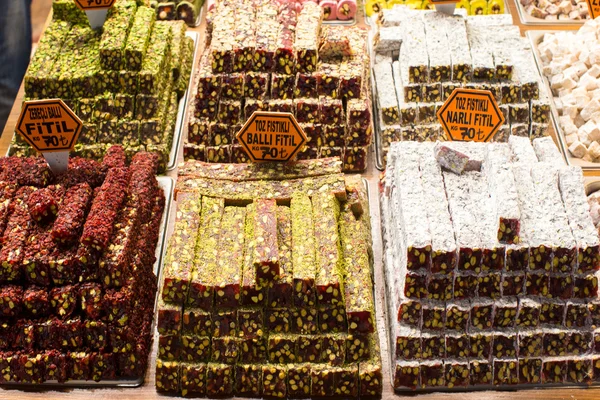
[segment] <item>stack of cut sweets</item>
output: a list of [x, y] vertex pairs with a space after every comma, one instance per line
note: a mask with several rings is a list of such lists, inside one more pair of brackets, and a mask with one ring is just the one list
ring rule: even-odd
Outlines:
[[379, 21], [380, 26], [374, 40], [375, 58], [374, 73], [379, 114], [378, 119], [383, 154], [387, 154], [391, 141], [429, 141], [444, 140], [445, 135], [437, 116], [437, 111], [449, 97], [456, 88], [487, 90], [492, 92], [506, 121], [495, 136], [494, 141], [505, 142], [511, 135], [535, 138], [548, 135], [550, 107], [548, 95], [540, 84], [541, 78], [537, 71], [529, 42], [520, 35], [519, 28], [512, 25], [512, 15], [498, 15], [465, 17], [429, 11], [415, 11], [403, 6], [397, 6], [381, 14]]
[[[185, 35], [186, 27], [183, 22], [155, 22], [154, 10], [136, 5], [136, 0], [118, 0], [111, 9], [101, 31], [91, 29], [83, 12], [77, 8], [73, 0], [59, 0], [54, 2], [54, 18], [42, 38], [31, 61], [24, 80], [25, 100], [61, 98], [84, 123], [74, 154], [100, 160], [111, 143], [124, 145], [129, 158], [137, 152], [145, 150], [160, 153], [162, 170], [171, 150], [178, 110], [178, 100], [187, 89], [192, 65], [193, 41]], [[16, 135], [11, 147], [11, 155], [29, 155], [35, 153], [20, 136]]]
[[151, 347], [151, 330], [156, 289], [156, 278], [153, 272], [154, 257], [165, 200], [154, 176], [158, 167], [158, 156], [153, 153], [137, 153], [127, 167], [124, 150], [116, 145], [108, 151], [102, 162], [76, 157], [69, 160], [68, 170], [58, 175], [52, 173], [43, 158], [0, 157], [0, 230], [2, 234], [0, 256], [0, 383], [40, 384], [47, 381], [56, 382], [95, 380], [138, 379], [144, 376]]
[[[531, 143], [528, 138], [511, 136], [508, 143], [462, 143], [442, 144], [409, 142], [392, 144], [382, 196], [382, 220], [384, 224], [384, 253], [393, 365], [393, 387], [398, 390], [447, 388], [451, 389], [532, 386], [551, 384], [587, 385], [600, 380], [600, 302], [598, 298], [598, 270], [600, 266], [600, 239], [592, 221], [584, 189], [581, 168], [564, 165], [551, 137], [537, 138]], [[456, 172], [440, 168], [440, 164], [448, 166]]]
[[288, 112], [293, 114], [308, 137], [308, 142], [298, 155], [298, 159], [313, 159], [337, 156], [343, 159], [343, 171], [365, 171], [368, 150], [372, 137], [372, 126], [369, 94], [370, 59], [368, 55], [365, 30], [354, 27], [322, 26], [323, 11], [316, 3], [306, 2], [298, 14], [293, 3], [285, 2], [234, 0], [219, 2], [208, 16], [208, 45], [200, 60], [194, 79], [195, 98], [192, 103], [187, 142], [184, 148], [184, 158], [212, 162], [248, 163], [248, 158], [235, 136], [254, 111]]
[[558, 116], [557, 123], [564, 136], [564, 141], [571, 155], [584, 161], [596, 163], [600, 163], [600, 87], [600, 52], [595, 44], [600, 30], [600, 22], [595, 20], [590, 20], [576, 32], [556, 32], [544, 34], [542, 40], [537, 44], [543, 73], [546, 77], [551, 88], [554, 102]]
[[157, 321], [159, 335], [156, 385], [157, 391], [183, 395], [272, 397], [357, 396], [379, 395], [382, 390], [381, 362], [375, 318], [369, 212], [367, 194], [359, 176], [341, 175], [341, 162], [333, 157], [286, 164], [209, 164], [192, 160], [185, 163], [179, 171], [176, 219], [166, 258]]
[[198, 21], [199, 23], [199, 17], [205, 0], [187, 0], [163, 1], [152, 0], [149, 5], [156, 10], [156, 16], [157, 20], [183, 20], [187, 25], [191, 27], [195, 26]]

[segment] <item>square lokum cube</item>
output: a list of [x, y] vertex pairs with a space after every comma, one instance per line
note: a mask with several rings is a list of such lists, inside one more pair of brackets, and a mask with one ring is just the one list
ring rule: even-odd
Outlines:
[[324, 335], [322, 339], [322, 343], [320, 361], [325, 362], [331, 365], [338, 366], [344, 364], [345, 356], [345, 338], [335, 335]]
[[445, 335], [446, 345], [446, 357], [454, 359], [463, 359], [469, 357], [470, 351], [470, 343], [468, 334], [464, 333], [449, 333]]
[[542, 355], [543, 335], [540, 331], [523, 331], [518, 333], [519, 357], [539, 357]]
[[368, 360], [370, 356], [369, 345], [369, 339], [368, 335], [355, 334], [357, 335], [349, 334], [346, 339], [346, 359], [348, 363], [357, 361]]
[[492, 349], [493, 333], [469, 333], [470, 353], [470, 357], [472, 358], [485, 359], [489, 359]]
[[589, 310], [586, 303], [581, 302], [567, 301], [566, 305], [565, 322], [565, 326], [568, 328], [579, 328], [588, 326], [590, 321], [589, 320], [590, 316], [589, 314]]
[[446, 308], [446, 317], [445, 328], [448, 330], [453, 330], [461, 332], [466, 332], [469, 324], [470, 310], [469, 304], [466, 302], [457, 302], [455, 303], [447, 303]]
[[469, 362], [469, 366], [470, 384], [474, 386], [483, 385], [491, 385], [493, 381], [493, 364], [485, 360], [473, 360]]
[[540, 317], [540, 325], [562, 326], [564, 321], [564, 317], [566, 309], [566, 304], [562, 301], [558, 300], [547, 300], [541, 302]]
[[230, 74], [222, 74], [222, 85], [220, 86], [220, 90], [221, 98], [224, 99], [239, 100], [244, 96], [245, 82], [245, 75], [242, 73], [234, 73]]
[[233, 139], [231, 129], [231, 125], [219, 123], [220, 122], [211, 122], [208, 127], [209, 137], [209, 141], [207, 144], [211, 146], [220, 146], [231, 143]]
[[288, 366], [287, 373], [287, 383], [288, 381], [287, 393], [290, 398], [302, 398], [309, 397], [311, 392], [311, 368], [309, 364], [292, 364]]
[[495, 302], [495, 307], [493, 327], [496, 328], [511, 328], [515, 326], [517, 314], [518, 303], [516, 298], [502, 298]]
[[427, 298], [435, 300], [449, 300], [452, 298], [453, 286], [453, 276], [444, 274], [437, 274], [433, 275], [430, 275], [427, 280]]
[[423, 322], [422, 329], [427, 330], [443, 330], [445, 325], [446, 313], [446, 307], [443, 305], [439, 306], [424, 304], [422, 312], [423, 312]]
[[496, 332], [493, 334], [492, 349], [492, 355], [497, 358], [512, 358], [517, 356], [517, 334], [513, 332], [508, 331], [506, 332]]
[[215, 337], [233, 336], [236, 332], [237, 312], [236, 310], [220, 310], [212, 313], [212, 336]]
[[569, 341], [569, 336], [568, 332], [563, 330], [557, 329], [549, 329], [543, 333], [543, 345], [542, 352], [544, 356], [562, 356], [567, 354], [567, 349]]
[[592, 298], [596, 298], [598, 294], [598, 277], [595, 275], [581, 277], [577, 276], [574, 277], [573, 292], [573, 298], [583, 298], [587, 299]]
[[206, 392], [207, 396], [231, 396], [233, 393], [235, 378], [235, 367], [232, 365], [210, 363], [207, 365], [206, 384]]
[[267, 358], [267, 348], [266, 339], [263, 337], [259, 337], [255, 338], [250, 338], [240, 339], [239, 344], [239, 363], [262, 363], [266, 362]]
[[206, 376], [207, 368], [205, 364], [192, 364], [182, 363], [180, 369], [180, 383], [181, 395], [185, 397], [192, 397], [201, 396], [206, 393]]
[[567, 360], [559, 360], [551, 359], [549, 360], [544, 360], [542, 367], [542, 383], [564, 383], [566, 379], [567, 367]]
[[183, 313], [182, 320], [182, 325], [181, 332], [188, 335], [209, 336], [213, 334], [211, 314], [203, 310], [194, 308], [186, 307]]
[[271, 77], [271, 98], [274, 99], [286, 100], [290, 100], [294, 98], [294, 92], [296, 84], [296, 76], [292, 75], [288, 75], [273, 73]]
[[420, 387], [420, 366], [418, 362], [414, 361], [396, 361], [395, 363], [393, 377], [393, 386], [395, 390], [407, 388], [414, 390]]
[[299, 123], [318, 123], [320, 116], [320, 104], [317, 99], [303, 98], [294, 99], [295, 114], [296, 118]]
[[444, 336], [436, 332], [434, 333], [427, 333], [423, 332], [421, 335], [422, 351], [422, 359], [443, 359], [445, 356], [445, 340]]
[[179, 360], [190, 363], [209, 362], [211, 355], [211, 341], [209, 337], [204, 336], [191, 336], [183, 335], [178, 338], [179, 342], [180, 352]]
[[277, 333], [287, 333], [291, 331], [292, 315], [289, 309], [284, 308], [282, 309], [270, 309], [266, 310], [265, 315], [265, 327], [268, 332]]
[[464, 387], [468, 386], [470, 382], [469, 363], [465, 361], [463, 362], [458, 362], [455, 361], [451, 362], [447, 362], [444, 364], [445, 368], [445, 381], [448, 388], [460, 387]]
[[494, 375], [493, 383], [495, 386], [514, 385], [518, 384], [519, 379], [518, 372], [518, 359], [502, 360], [497, 359], [493, 361]]
[[470, 318], [471, 322], [471, 326], [478, 329], [489, 329], [493, 326], [495, 305], [493, 301], [485, 300], [479, 300], [481, 301], [472, 304]]
[[237, 395], [244, 395], [252, 397], [260, 397], [262, 388], [262, 367], [257, 365], [236, 365], [236, 374], [235, 391]]
[[312, 363], [317, 362], [320, 358], [322, 350], [322, 339], [320, 335], [298, 335], [296, 353], [297, 357], [297, 361], [301, 363]]
[[249, 72], [245, 75], [244, 97], [248, 98], [257, 99], [266, 99], [269, 92], [269, 73]]
[[310, 334], [318, 332], [318, 313], [316, 309], [312, 308], [297, 308], [292, 311], [291, 321], [292, 323], [292, 332], [302, 334]]
[[264, 396], [276, 397], [281, 398], [285, 398], [287, 393], [287, 367], [284, 365], [264, 365], [262, 368], [262, 373], [263, 381], [262, 392]]
[[314, 364], [311, 369], [311, 379], [312, 383], [311, 388], [311, 396], [314, 397], [329, 396], [333, 396], [334, 390], [334, 375], [335, 367], [332, 367], [324, 365]]
[[525, 275], [520, 273], [508, 273], [502, 274], [502, 279], [501, 283], [502, 291], [502, 296], [515, 296], [519, 295], [523, 293], [525, 289]]
[[571, 299], [573, 292], [573, 280], [571, 275], [559, 274], [549, 276], [549, 286], [548, 297], [554, 298], [567, 299]]
[[290, 335], [270, 335], [268, 339], [268, 346], [269, 362], [276, 364], [284, 364], [296, 362], [297, 337]]
[[593, 380], [593, 373], [592, 358], [575, 358], [567, 360], [566, 382], [578, 384], [590, 384]]
[[537, 384], [541, 383], [542, 360], [539, 358], [519, 358], [519, 363], [518, 367], [519, 373], [519, 384]]
[[446, 386], [445, 375], [445, 371], [443, 362], [439, 361], [424, 361], [420, 363], [421, 383], [421, 388], [428, 388], [441, 387]]
[[568, 333], [568, 341], [566, 350], [567, 354], [574, 355], [579, 355], [586, 354], [592, 351], [593, 346], [594, 336], [592, 332], [578, 331]]

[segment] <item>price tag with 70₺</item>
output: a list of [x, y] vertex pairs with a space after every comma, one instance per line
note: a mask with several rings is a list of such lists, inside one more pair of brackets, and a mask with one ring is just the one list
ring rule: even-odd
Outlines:
[[108, 9], [112, 7], [116, 0], [75, 0], [76, 5], [85, 12], [88, 18], [91, 28], [96, 29], [102, 27], [107, 16]]
[[34, 100], [25, 102], [23, 106], [17, 123], [16, 130], [26, 142], [43, 155], [51, 168], [55, 172], [61, 172], [67, 170], [69, 151], [73, 149], [83, 126], [82, 122], [61, 99], [49, 99], [47, 100]]

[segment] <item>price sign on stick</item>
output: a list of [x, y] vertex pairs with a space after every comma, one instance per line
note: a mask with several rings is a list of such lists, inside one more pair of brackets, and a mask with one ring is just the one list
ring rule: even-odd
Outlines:
[[250, 158], [255, 162], [281, 161], [286, 162], [292, 160], [302, 148], [308, 139], [305, 134], [298, 124], [294, 116], [290, 113], [263, 112], [255, 111], [236, 136]]
[[600, 16], [600, 0], [586, 0], [590, 16], [591, 19], [595, 19], [596, 17]]
[[85, 12], [92, 28], [95, 29], [102, 27], [107, 16], [108, 9], [113, 6], [116, 0], [75, 0], [76, 5]]
[[68, 163], [68, 152], [74, 148], [82, 128], [82, 122], [62, 100], [58, 99], [49, 100], [35, 100], [24, 102], [16, 127], [17, 132], [34, 148], [44, 156], [53, 171], [58, 172], [66, 170]]
[[437, 116], [446, 134], [448, 140], [457, 141], [471, 141], [486, 142], [491, 140], [504, 122], [504, 117], [498, 106], [497, 102], [491, 92], [487, 90], [475, 90], [458, 88], [453, 91], [451, 95], [437, 112]]

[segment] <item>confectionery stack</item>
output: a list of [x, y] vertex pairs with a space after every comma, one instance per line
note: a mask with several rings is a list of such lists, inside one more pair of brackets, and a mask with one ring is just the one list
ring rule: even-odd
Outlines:
[[378, 113], [376, 117], [381, 135], [381, 144], [384, 155], [393, 141], [429, 141], [444, 140], [445, 135], [436, 115], [437, 111], [456, 88], [490, 90], [496, 99], [505, 118], [505, 123], [494, 137], [494, 141], [505, 141], [512, 135], [534, 138], [548, 135], [550, 108], [548, 95], [539, 83], [541, 79], [536, 69], [534, 58], [528, 41], [520, 35], [519, 28], [512, 25], [512, 16], [500, 15], [469, 17], [453, 16], [431, 11], [414, 11], [402, 5], [384, 11], [378, 21], [380, 26], [374, 40], [375, 58], [374, 73]]
[[[111, 9], [101, 31], [91, 30], [84, 13], [76, 7], [73, 0], [54, 1], [54, 19], [45, 32], [35, 52], [24, 80], [25, 100], [61, 98], [84, 123], [74, 154], [101, 160], [110, 144], [123, 144], [129, 157], [137, 152], [145, 150], [160, 153], [162, 170], [171, 150], [180, 99], [187, 89], [192, 63], [194, 42], [185, 35], [186, 27], [183, 22], [155, 22], [154, 10], [144, 6], [137, 7], [135, 0], [118, 0]], [[16, 135], [11, 146], [11, 154], [28, 155], [34, 152], [21, 137]]]
[[289, 2], [234, 0], [218, 3], [208, 17], [209, 43], [197, 66], [194, 78], [195, 95], [191, 105], [187, 143], [184, 147], [184, 158], [212, 162], [246, 163], [249, 159], [235, 136], [254, 111], [292, 112], [308, 137], [308, 143], [298, 155], [298, 159], [312, 159], [337, 156], [343, 159], [343, 171], [365, 171], [368, 150], [372, 137], [372, 125], [370, 108], [369, 61], [365, 31], [356, 27], [322, 26], [323, 11], [316, 3], [306, 2], [298, 13], [294, 4]]
[[151, 347], [156, 278], [153, 272], [154, 258], [165, 201], [164, 194], [155, 177], [159, 159], [155, 153], [142, 152], [135, 155], [128, 167], [123, 149], [116, 146], [109, 149], [102, 162], [76, 157], [70, 159], [68, 170], [58, 175], [53, 174], [43, 158], [0, 157], [1, 217], [2, 246], [0, 252], [0, 382], [36, 384], [46, 382], [127, 380], [144, 378]]
[[571, 156], [591, 162], [600, 162], [600, 89], [598, 85], [600, 73], [600, 52], [595, 44], [597, 35], [600, 30], [600, 25], [595, 19], [587, 22], [578, 32], [561, 32], [545, 34], [538, 47], [544, 75], [548, 80], [552, 91], [554, 104], [558, 115], [558, 123]]
[[[435, 9], [435, 5], [429, 0], [408, 0], [399, 2], [395, 0], [365, 0], [366, 14], [369, 17], [376, 15], [380, 11], [385, 12], [385, 10], [394, 8], [396, 5], [401, 4], [405, 5], [415, 10], [431, 10]], [[505, 11], [505, 5], [503, 0], [461, 0], [456, 3], [456, 9], [463, 9], [469, 15], [503, 14]]]
[[554, 21], [577, 21], [582, 22], [590, 18], [587, 2], [583, 0], [519, 0], [520, 4], [523, 8], [525, 13], [534, 18], [547, 21], [550, 23]]
[[[600, 380], [600, 302], [598, 298], [598, 269], [600, 265], [600, 238], [590, 215], [580, 168], [562, 164], [560, 155], [551, 138], [537, 138], [532, 145], [527, 137], [511, 136], [508, 143], [430, 143], [400, 142], [392, 144], [381, 199], [384, 230], [384, 255], [394, 388], [398, 390], [431, 389], [444, 387], [449, 389], [530, 386], [544, 384], [588, 384]], [[439, 165], [449, 165], [453, 172]]]
[[150, 2], [150, 6], [156, 10], [156, 20], [182, 20], [189, 26], [195, 26], [200, 16], [202, 8], [204, 4], [204, 0], [186, 0], [166, 1], [162, 0], [160, 1], [154, 0]]
[[158, 356], [156, 370], [157, 391], [187, 396], [312, 397], [335, 396], [352, 397], [381, 395], [382, 373], [374, 306], [371, 237], [367, 194], [360, 177], [341, 175], [341, 162], [334, 157], [318, 160], [306, 160], [288, 164], [212, 164], [191, 160], [182, 165], [179, 171], [175, 228], [169, 242], [158, 309]]

